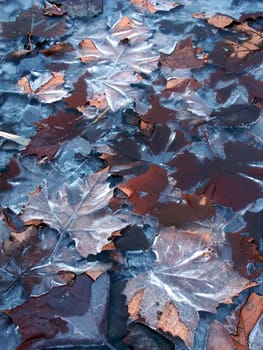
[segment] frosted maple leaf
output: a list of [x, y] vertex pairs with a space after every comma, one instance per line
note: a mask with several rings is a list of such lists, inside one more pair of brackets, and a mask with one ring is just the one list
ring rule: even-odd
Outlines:
[[139, 99], [141, 95], [141, 91], [132, 86], [132, 84], [138, 84], [142, 78], [141, 73], [148, 75], [158, 67], [158, 61], [159, 55], [153, 52], [151, 44], [147, 43], [147, 40], [152, 34], [146, 26], [139, 21], [123, 17], [112, 29], [110, 34], [106, 36], [103, 40], [92, 40], [88, 38], [83, 40], [80, 44], [81, 48], [80, 53], [80, 58], [82, 62], [86, 63], [88, 72], [91, 73], [91, 77], [87, 78], [88, 94], [88, 100], [97, 107], [95, 100], [101, 100], [105, 95], [106, 104], [101, 103], [101, 105], [110, 107], [111, 110], [115, 111], [134, 101], [136, 98]]

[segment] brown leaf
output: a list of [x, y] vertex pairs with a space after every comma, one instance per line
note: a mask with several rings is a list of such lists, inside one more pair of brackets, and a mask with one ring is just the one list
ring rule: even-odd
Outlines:
[[65, 339], [68, 344], [77, 346], [80, 344], [101, 344], [105, 341], [106, 333], [106, 325], [105, 318], [107, 310], [107, 305], [109, 285], [109, 279], [106, 274], [95, 282], [85, 275], [78, 276], [72, 286], [62, 286], [52, 288], [50, 292], [39, 297], [32, 297], [26, 302], [10, 310], [5, 310], [4, 313], [9, 316], [13, 323], [17, 325], [21, 336], [20, 344], [15, 348], [18, 350], [22, 350], [26, 349], [30, 350], [51, 347], [58, 347], [65, 345]]
[[237, 335], [231, 335], [236, 350], [249, 350], [248, 342], [248, 338], [252, 330], [263, 312], [263, 296], [259, 295], [253, 292], [248, 298], [245, 304], [242, 308], [240, 313], [240, 317], [238, 326]]
[[226, 15], [218, 14], [215, 15], [209, 18], [207, 22], [209, 23], [209, 24], [221, 29], [224, 29], [234, 23], [234, 19]]
[[150, 110], [144, 115], [140, 115], [139, 117], [145, 122], [152, 123], [165, 123], [169, 120], [174, 120], [176, 117], [176, 112], [173, 110], [162, 106], [160, 102], [160, 96], [156, 95], [157, 94], [153, 94], [149, 97], [149, 101], [151, 105], [151, 106]]
[[169, 201], [165, 202], [160, 202], [152, 209], [151, 214], [158, 218], [160, 224], [164, 226], [174, 226], [172, 225], [180, 226], [193, 221], [198, 220], [204, 220], [210, 218], [214, 215], [215, 211], [213, 204], [206, 196], [193, 194], [189, 194], [187, 195], [183, 195], [181, 203]]
[[22, 88], [24, 93], [28, 95], [36, 96], [39, 100], [41, 102], [47, 103], [51, 103], [61, 99], [68, 93], [63, 87], [64, 81], [64, 72], [52, 72], [52, 77], [47, 80], [47, 81], [37, 88], [33, 89], [29, 80], [27, 76], [22, 77], [18, 82], [18, 86]]
[[64, 42], [60, 42], [60, 43], [52, 45], [52, 46], [46, 49], [40, 50], [39, 52], [47, 56], [51, 56], [56, 55], [54, 56], [62, 55], [69, 52], [73, 51], [73, 49], [72, 45]]
[[226, 330], [223, 325], [216, 321], [212, 321], [209, 328], [208, 339], [207, 338], [206, 350], [216, 350], [220, 349], [229, 350], [235, 350], [232, 340], [230, 336]]
[[48, 16], [45, 16], [45, 10], [42, 10], [35, 5], [28, 10], [21, 11], [17, 17], [15, 22], [6, 22], [2, 23], [3, 36], [8, 39], [15, 39], [20, 36], [25, 36], [32, 32], [33, 37], [37, 36], [49, 38], [52, 38], [56, 36], [60, 36], [64, 34], [66, 27], [66, 23], [64, 18], [56, 18]]
[[165, 170], [157, 165], [151, 164], [147, 172], [134, 178], [127, 181], [126, 183], [118, 185], [118, 188], [124, 192], [128, 197], [134, 206], [135, 212], [139, 214], [145, 214], [151, 210], [155, 205], [159, 198], [161, 193], [164, 191], [168, 183], [167, 180], [167, 175]]
[[180, 6], [180, 4], [173, 1], [165, 0], [161, 0], [157, 2], [150, 0], [130, 0], [132, 4], [152, 14], [158, 11], [169, 11], [179, 6]]
[[64, 141], [72, 139], [81, 133], [81, 129], [80, 126], [82, 121], [81, 117], [77, 114], [72, 114], [58, 110], [56, 116], [50, 116], [39, 123], [36, 123], [37, 129], [37, 134], [31, 138], [31, 142], [22, 153], [27, 155], [30, 154], [37, 155], [38, 158], [42, 158], [44, 157], [48, 160], [52, 159]]
[[241, 291], [248, 287], [247, 280], [234, 271], [231, 265], [227, 260], [232, 258], [221, 254], [224, 247], [221, 234], [212, 228], [208, 229], [200, 225], [190, 225], [187, 229], [179, 230], [171, 227], [161, 230], [153, 246], [157, 258], [152, 269], [148, 272], [144, 272], [129, 280], [124, 290], [128, 304], [132, 302], [130, 317], [136, 320], [144, 319], [145, 324], [154, 329], [158, 328], [174, 336], [180, 336], [191, 347], [194, 333], [198, 324], [198, 311], [215, 312], [219, 303], [227, 302]]
[[249, 264], [259, 263], [263, 264], [263, 256], [261, 256], [259, 252], [258, 247], [255, 243], [254, 239], [249, 237], [244, 237], [239, 233], [228, 233], [226, 237], [230, 244], [232, 248], [232, 257], [235, 270], [239, 272], [243, 276], [248, 279], [252, 280], [258, 277], [260, 272], [257, 268], [251, 273], [248, 272], [248, 268]]
[[4, 171], [0, 173], [0, 190], [3, 191], [10, 189], [12, 186], [9, 182], [8, 180], [10, 180], [18, 176], [20, 172], [20, 168], [16, 160], [16, 158], [12, 158], [9, 163], [8, 167]]
[[161, 65], [168, 68], [173, 69], [187, 68], [192, 69], [202, 68], [205, 64], [204, 58], [199, 59], [196, 54], [198, 49], [194, 49], [192, 39], [193, 38], [189, 37], [184, 39], [177, 43], [175, 48], [171, 54], [167, 54], [161, 53], [160, 58]]
[[218, 43], [216, 47], [210, 55], [212, 62], [220, 66], [225, 68], [229, 72], [242, 72], [247, 68], [251, 66], [256, 66], [262, 63], [262, 52], [263, 42], [262, 33], [251, 26], [247, 22], [243, 22], [232, 26], [231, 29], [233, 32], [233, 34], [238, 33], [243, 36], [247, 37], [242, 40], [238, 39], [233, 35], [232, 41], [231, 38], [224, 41]]
[[86, 105], [87, 101], [87, 78], [91, 75], [88, 73], [86, 73], [79, 78], [76, 83], [73, 84], [73, 90], [70, 96], [66, 98], [64, 98], [64, 100], [67, 104], [68, 109], [69, 108], [75, 108], [79, 110]]

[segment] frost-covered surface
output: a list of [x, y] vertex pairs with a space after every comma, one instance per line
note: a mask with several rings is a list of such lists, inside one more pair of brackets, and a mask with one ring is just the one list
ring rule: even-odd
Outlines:
[[[186, 348], [183, 341], [193, 350], [209, 349], [211, 335], [219, 327], [230, 350], [235, 335], [245, 342], [243, 349], [258, 350], [262, 341], [262, 315], [246, 335], [240, 332], [238, 311], [252, 291], [262, 296], [262, 182], [263, 156], [262, 141], [263, 121], [262, 28], [262, 1], [232, 1], [182, 0], [178, 5], [173, 1], [134, 0], [110, 1], [92, 1], [98, 5], [85, 13], [85, 1], [0, 1], [2, 31], [0, 38], [1, 61], [0, 130], [21, 137], [19, 143], [0, 137], [0, 196], [3, 220], [0, 224], [1, 253], [0, 258], [0, 336], [5, 350], [20, 350], [20, 345], [30, 350], [69, 346], [95, 346], [99, 349], [157, 349]], [[62, 16], [43, 16], [43, 9], [47, 4], [50, 11], [62, 11]], [[36, 306], [40, 311], [35, 327], [29, 327]], [[83, 290], [86, 297], [75, 310], [74, 306]], [[231, 327], [223, 321], [229, 314], [233, 318]], [[92, 325], [87, 334], [83, 321]], [[232, 306], [226, 304], [240, 293]], [[246, 291], [248, 281], [252, 287]]]

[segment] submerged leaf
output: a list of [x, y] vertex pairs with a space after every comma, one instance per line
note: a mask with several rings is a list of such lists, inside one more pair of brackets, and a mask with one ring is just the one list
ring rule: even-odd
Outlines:
[[158, 11], [169, 11], [179, 6], [181, 5], [171, 0], [160, 0], [157, 2], [158, 1], [148, 0], [130, 0], [132, 4], [143, 10], [152, 14]]
[[81, 126], [82, 118], [77, 114], [72, 114], [58, 110], [55, 116], [50, 116], [40, 122], [42, 123], [36, 123], [37, 129], [37, 134], [31, 138], [31, 140], [29, 144], [23, 153], [27, 155], [31, 154], [35, 155], [39, 158], [44, 158], [44, 156], [47, 161], [53, 158], [57, 152], [60, 146], [64, 141], [72, 139], [81, 133], [80, 124]]
[[219, 236], [201, 226], [193, 226], [184, 230], [177, 230], [173, 228], [163, 229], [157, 239], [153, 247], [157, 257], [153, 270], [139, 275], [128, 281], [124, 291], [130, 306], [139, 290], [142, 294], [137, 304], [137, 312], [130, 312], [130, 316], [134, 319], [144, 319], [146, 324], [154, 328], [158, 328], [175, 336], [181, 337], [188, 345], [192, 344], [194, 334], [198, 321], [198, 311], [204, 311], [215, 312], [219, 303], [230, 302], [231, 298], [247, 287], [247, 280], [234, 271], [231, 265], [223, 258], [221, 253], [223, 246]]
[[113, 195], [113, 191], [107, 182], [108, 172], [107, 168], [84, 179], [79, 179], [72, 183], [63, 185], [57, 193], [48, 194], [45, 187], [37, 191], [30, 195], [29, 203], [26, 205], [26, 209], [22, 217], [25, 221], [35, 219], [40, 219], [52, 228], [57, 230], [61, 235], [68, 233], [75, 242], [77, 251], [84, 257], [100, 252], [103, 246], [108, 243], [108, 239], [113, 232], [121, 229], [127, 226], [127, 220], [120, 215], [115, 215], [108, 206], [109, 201]]

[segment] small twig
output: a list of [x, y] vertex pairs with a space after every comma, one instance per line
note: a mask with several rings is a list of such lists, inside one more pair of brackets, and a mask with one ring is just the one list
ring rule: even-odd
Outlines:
[[93, 122], [92, 122], [82, 131], [80, 135], [83, 136], [88, 130], [91, 126], [97, 123], [102, 119], [104, 118], [107, 113], [110, 109], [110, 107], [108, 107], [98, 115]]
[[12, 141], [22, 145], [26, 147], [29, 144], [30, 140], [26, 138], [22, 137], [18, 135], [13, 134], [2, 131], [0, 131], [0, 137], [2, 137], [4, 138]]

